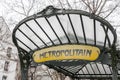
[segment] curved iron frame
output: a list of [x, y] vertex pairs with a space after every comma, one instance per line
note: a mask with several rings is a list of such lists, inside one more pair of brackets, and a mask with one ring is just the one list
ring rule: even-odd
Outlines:
[[[115, 71], [112, 71], [114, 72], [116, 72], [116, 62], [115, 64], [116, 60], [116, 47], [115, 45], [117, 37], [116, 33], [114, 29], [107, 21], [102, 18], [98, 16], [84, 11], [78, 10], [72, 10], [58, 9], [51, 6], [48, 7], [42, 11], [38, 13], [24, 19], [17, 25], [16, 26], [14, 30], [13, 31], [13, 36], [12, 34], [14, 44], [15, 44], [18, 50], [19, 54], [20, 61], [21, 65], [22, 79], [23, 80], [27, 80], [27, 75], [29, 74], [27, 74], [29, 66], [33, 64], [38, 65], [37, 63], [32, 63], [32, 64], [30, 63], [34, 60], [31, 59], [31, 55], [28, 55], [32, 52], [37, 51], [35, 50], [29, 49], [32, 51], [28, 52], [20, 47], [17, 42], [18, 41], [25, 45], [25, 46], [29, 48], [29, 46], [27, 46], [23, 43], [25, 42], [20, 41], [16, 36], [16, 31], [18, 30], [25, 35], [19, 28], [22, 24], [26, 24], [29, 27], [26, 22], [32, 20], [34, 20], [37, 24], [38, 25], [40, 26], [36, 20], [38, 18], [44, 17], [47, 20], [47, 16], [48, 17], [56, 15], [56, 19], [57, 18], [62, 28], [61, 22], [60, 22], [58, 17], [57, 16], [58, 15], [62, 15], [67, 14], [69, 19], [70, 20], [70, 19], [69, 14], [79, 14], [81, 19], [82, 20], [81, 16], [83, 15], [89, 17], [95, 21], [96, 20], [100, 22], [101, 24], [101, 25], [106, 33], [106, 39], [108, 40], [109, 46], [109, 47], [113, 49], [109, 50], [111, 51], [111, 55], [115, 57], [112, 58], [112, 62], [115, 63], [114, 66], [112, 66]], [[80, 64], [84, 63], [84, 65], [80, 66], [73, 67], [72, 65], [72, 67], [60, 66], [62, 64], [60, 64], [61, 62], [52, 61], [50, 62], [43, 63], [50, 67], [55, 69], [60, 72], [64, 73], [66, 75], [70, 76], [74, 79], [76, 80], [80, 78], [85, 78], [85, 76], [82, 77], [78, 76], [83, 74], [79, 74], [73, 73], [71, 72], [75, 70], [76, 69], [78, 68], [76, 67], [82, 67], [78, 70], [81, 70], [83, 67], [88, 68], [84, 66], [87, 64], [87, 61], [77, 61], [77, 62], [75, 61], [71, 62], [75, 65], [79, 63]], [[108, 28], [113, 34], [114, 40], [112, 44], [109, 43], [109, 38], [107, 32]], [[97, 46], [96, 43], [96, 35], [95, 33], [94, 40], [95, 38], [94, 42], [95, 40], [95, 45], [92, 46]], [[73, 31], [75, 35], [76, 41], [77, 39], [77, 38], [76, 34], [74, 30], [74, 29], [73, 27]], [[107, 78], [105, 79], [110, 79], [113, 77], [104, 77], [104, 79]], [[86, 43], [86, 37], [85, 39], [84, 37], [85, 43], [85, 45], [91, 45]], [[58, 64], [54, 66], [51, 64], [50, 64], [51, 62], [55, 64]], [[104, 25], [108, 26], [107, 27], [107, 29], [105, 29]], [[67, 68], [72, 70], [71, 71], [67, 70]], [[50, 12], [49, 13], [46, 11], [50, 10]], [[116, 73], [113, 74], [115, 77], [116, 75]], [[76, 44], [79, 44], [78, 40]], [[48, 22], [49, 26], [50, 25], [48, 20], [47, 22]], [[86, 78], [93, 78], [89, 76], [89, 77]], [[72, 22], [70, 21], [71, 25], [72, 25]], [[102, 77], [97, 78], [96, 76], [97, 80], [98, 79]], [[69, 66], [71, 63], [68, 63]], [[105, 74], [100, 74], [101, 75], [105, 75]], [[60, 38], [56, 35], [58, 38], [58, 39]], [[94, 74], [92, 75], [96, 75], [98, 74]], [[111, 75], [110, 74], [106, 74], [107, 75]], [[105, 46], [101, 46], [104, 47], [105, 49]], [[116, 80], [118, 79], [113, 78]], [[105, 41], [104, 44], [106, 44]], [[40, 49], [39, 46], [38, 49]], [[111, 71], [111, 74], [113, 73]], [[84, 27], [83, 24], [82, 26]], [[95, 25], [94, 28], [96, 27]], [[33, 32], [35, 35], [34, 31]], [[84, 36], [85, 37], [85, 33]], [[68, 44], [70, 44], [69, 42]], [[90, 73], [89, 75], [91, 75]], [[67, 34], [66, 35], [67, 37]], [[69, 38], [68, 39], [69, 41]], [[44, 41], [43, 42], [44, 44]], [[45, 44], [46, 46], [46, 43]], [[54, 46], [54, 43], [53, 44]]]

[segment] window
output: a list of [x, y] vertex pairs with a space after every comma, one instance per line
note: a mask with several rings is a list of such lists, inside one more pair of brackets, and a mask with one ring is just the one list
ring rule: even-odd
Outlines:
[[3, 75], [2, 80], [6, 80], [7, 78], [7, 76], [5, 75]]
[[4, 70], [4, 71], [8, 71], [9, 61], [5, 61]]

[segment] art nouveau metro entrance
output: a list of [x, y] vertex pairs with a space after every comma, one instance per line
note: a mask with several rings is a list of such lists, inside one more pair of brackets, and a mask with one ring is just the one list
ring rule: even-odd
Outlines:
[[18, 49], [21, 64], [22, 80], [27, 80], [27, 74], [28, 68], [30, 68], [34, 66], [39, 66], [40, 64], [44, 64], [51, 68], [52, 68], [62, 73], [71, 77], [75, 80], [82, 80], [86, 79], [91, 80], [117, 80], [120, 76], [120, 72], [117, 68], [117, 58], [118, 60], [117, 53], [115, 44], [116, 42], [116, 33], [112, 26], [105, 20], [100, 17], [90, 13], [79, 10], [68, 10], [58, 9], [51, 6], [50, 6], [38, 13], [26, 18], [19, 23], [15, 28], [13, 32], [13, 41]]

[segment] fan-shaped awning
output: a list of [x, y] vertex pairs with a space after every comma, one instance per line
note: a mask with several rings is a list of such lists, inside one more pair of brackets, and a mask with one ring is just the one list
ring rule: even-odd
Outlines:
[[[115, 45], [116, 41], [116, 35], [115, 31], [111, 25], [105, 20], [100, 17], [90, 13], [78, 10], [71, 10], [57, 9], [51, 6], [50, 6], [45, 9], [39, 13], [38, 13], [26, 18], [19, 23], [15, 28], [13, 32], [13, 40], [19, 51], [19, 55], [21, 59], [21, 63], [23, 68], [25, 68], [25, 65], [29, 66], [35, 64], [33, 63], [39, 64], [43, 63], [57, 70], [75, 78], [98, 78], [96, 77], [104, 78], [106, 77], [111, 78], [112, 72], [110, 71], [111, 69], [112, 68], [107, 65], [111, 65], [111, 55], [110, 51], [112, 50]], [[93, 57], [90, 57], [89, 54], [93, 54]], [[105, 69], [104, 66], [108, 66]], [[89, 58], [93, 58], [91, 59], [93, 60], [89, 59]], [[109, 69], [109, 73], [107, 69]]]

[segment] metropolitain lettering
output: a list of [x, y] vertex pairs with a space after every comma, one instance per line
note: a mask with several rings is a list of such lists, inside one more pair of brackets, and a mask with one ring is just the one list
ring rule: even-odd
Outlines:
[[92, 50], [88, 49], [68, 49], [64, 50], [56, 50], [44, 52], [39, 54], [39, 58], [42, 59], [43, 58], [56, 57], [56, 58], [59, 57], [66, 56], [64, 57], [71, 56], [83, 56], [90, 57], [92, 52]]

